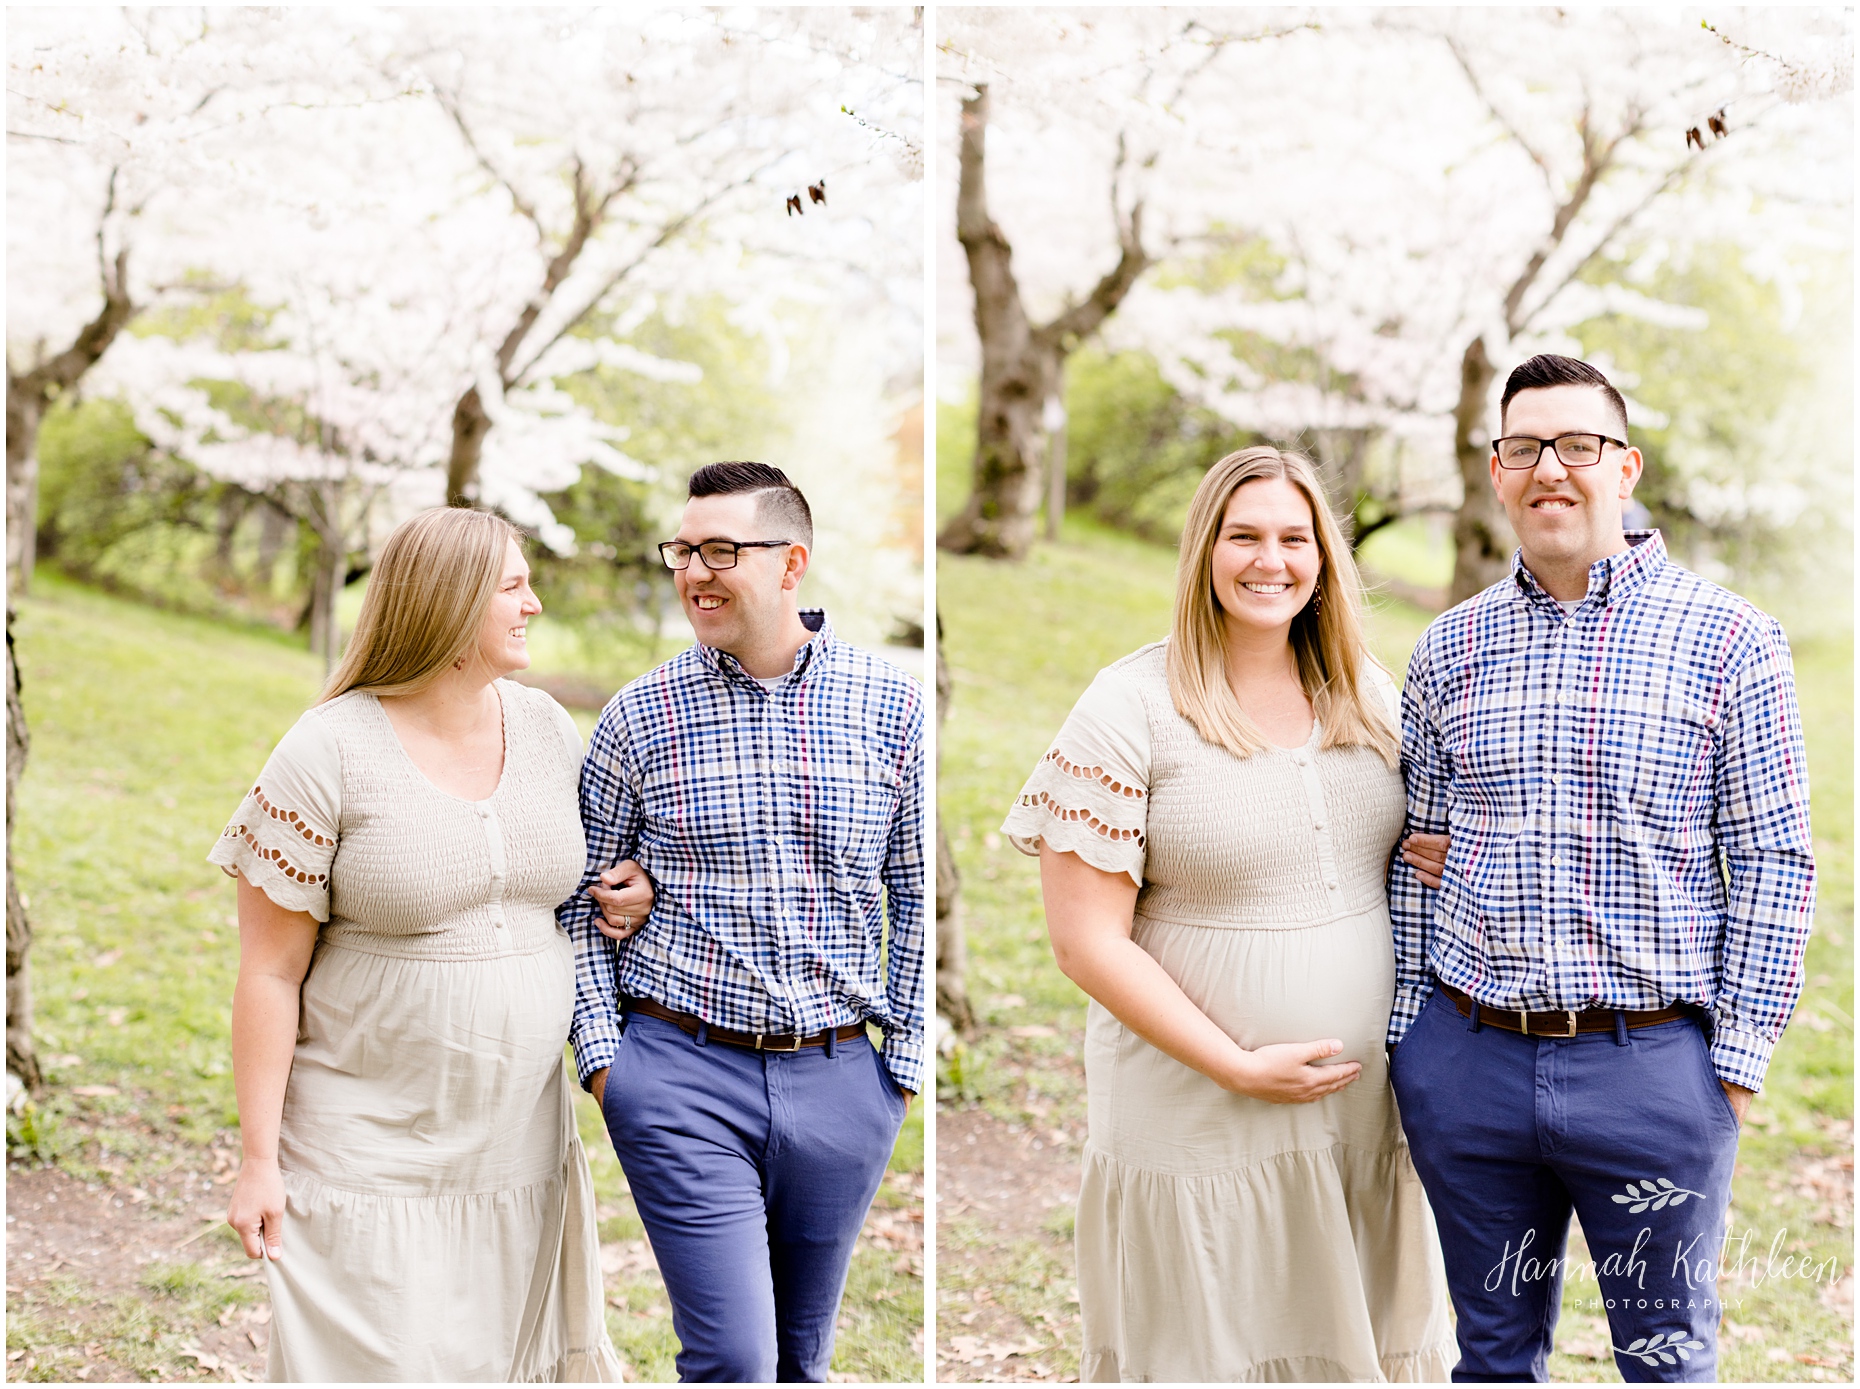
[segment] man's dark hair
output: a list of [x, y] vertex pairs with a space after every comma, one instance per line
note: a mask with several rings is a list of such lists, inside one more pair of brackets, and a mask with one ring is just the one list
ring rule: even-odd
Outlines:
[[1554, 354], [1541, 354], [1531, 358], [1514, 369], [1507, 380], [1501, 399], [1501, 430], [1509, 405], [1515, 396], [1526, 390], [1572, 385], [1599, 388], [1620, 420], [1621, 438], [1627, 439], [1627, 419], [1624, 399], [1601, 372], [1581, 360]]
[[768, 538], [781, 538], [813, 548], [813, 529], [810, 508], [803, 494], [781, 470], [770, 465], [751, 461], [725, 461], [704, 466], [690, 476], [687, 495], [692, 498], [734, 494], [753, 494], [757, 498], [756, 519], [774, 533]]

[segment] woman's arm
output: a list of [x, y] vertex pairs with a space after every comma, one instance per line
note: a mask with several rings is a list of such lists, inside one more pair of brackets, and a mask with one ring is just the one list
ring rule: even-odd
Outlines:
[[1051, 941], [1061, 971], [1144, 1040], [1231, 1091], [1276, 1103], [1304, 1103], [1320, 1099], [1350, 1084], [1362, 1071], [1357, 1062], [1320, 1067], [1309, 1064], [1337, 1054], [1343, 1048], [1340, 1039], [1267, 1045], [1250, 1051], [1242, 1048], [1193, 1003], [1159, 963], [1130, 938], [1137, 890], [1129, 875], [1104, 872], [1071, 853], [1040, 844], [1042, 888]]
[[242, 876], [238, 880], [240, 960], [232, 1013], [233, 1066], [244, 1157], [229, 1203], [228, 1222], [239, 1234], [248, 1258], [281, 1258], [284, 1191], [278, 1164], [278, 1137], [285, 1090], [292, 1063], [299, 1018], [299, 992], [313, 953], [319, 923], [309, 913], [284, 910]]

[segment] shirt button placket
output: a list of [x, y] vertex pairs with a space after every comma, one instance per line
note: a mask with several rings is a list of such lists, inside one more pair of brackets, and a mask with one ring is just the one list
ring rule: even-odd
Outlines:
[[488, 908], [499, 945], [508, 944], [508, 928], [504, 904], [507, 869], [504, 840], [500, 820], [491, 802], [481, 802], [475, 807], [484, 830], [491, 871], [491, 878]]
[[1341, 881], [1321, 778], [1315, 763], [1315, 756], [1308, 750], [1299, 750], [1293, 757], [1304, 786], [1308, 808], [1317, 843], [1320, 875], [1327, 899], [1334, 911], [1340, 899]]

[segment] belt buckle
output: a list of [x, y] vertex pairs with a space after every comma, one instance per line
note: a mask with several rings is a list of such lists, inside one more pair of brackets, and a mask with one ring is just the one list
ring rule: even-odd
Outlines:
[[1564, 1010], [1568, 1021], [1568, 1031], [1563, 1036], [1573, 1038], [1577, 1033], [1577, 1026], [1578, 1020], [1576, 1010], [1569, 1010]]
[[756, 1050], [780, 1053], [797, 1052], [801, 1049], [803, 1040], [800, 1034], [792, 1034], [792, 1045], [784, 1047], [778, 1047], [765, 1045], [765, 1038], [771, 1036], [780, 1034], [768, 1034], [756, 1033]]

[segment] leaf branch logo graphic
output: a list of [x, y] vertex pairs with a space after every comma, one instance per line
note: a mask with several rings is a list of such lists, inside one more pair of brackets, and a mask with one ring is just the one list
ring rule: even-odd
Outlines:
[[1659, 1333], [1649, 1338], [1638, 1338], [1627, 1347], [1610, 1346], [1616, 1353], [1632, 1357], [1651, 1367], [1676, 1364], [1678, 1360], [1689, 1360], [1692, 1351], [1705, 1349], [1704, 1343], [1690, 1338], [1686, 1332]]
[[1669, 1204], [1676, 1207], [1682, 1204], [1690, 1197], [1704, 1198], [1702, 1193], [1677, 1186], [1665, 1177], [1636, 1184], [1632, 1182], [1625, 1184], [1626, 1195], [1615, 1194], [1611, 1199], [1614, 1203], [1629, 1205], [1629, 1213], [1639, 1213], [1651, 1209], [1658, 1212]]

